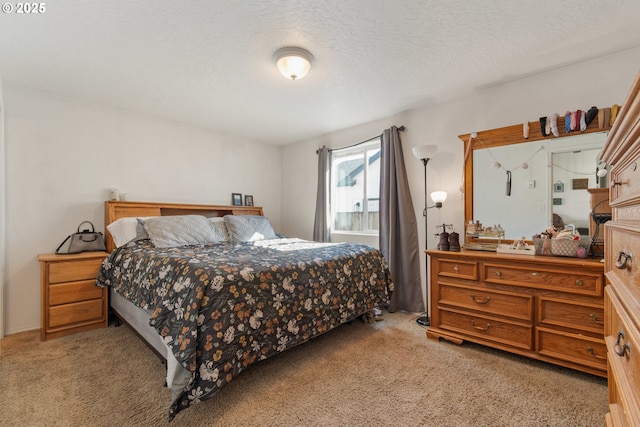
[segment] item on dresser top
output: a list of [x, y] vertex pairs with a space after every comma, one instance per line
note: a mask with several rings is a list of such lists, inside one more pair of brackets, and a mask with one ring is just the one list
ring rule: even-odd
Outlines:
[[[70, 235], [58, 246], [55, 252], [57, 254], [73, 254], [92, 251], [105, 251], [106, 247], [104, 238], [102, 232], [96, 232], [93, 224], [89, 221], [84, 221], [77, 227], [77, 232]], [[81, 231], [82, 224], [88, 224], [92, 228], [88, 228]], [[63, 247], [68, 240], [69, 244], [64, 249]]]
[[451, 232], [449, 236], [449, 250], [453, 252], [459, 252], [461, 249], [459, 241], [459, 234], [456, 232]]
[[[576, 257], [585, 258], [591, 245], [591, 238], [581, 236], [576, 230], [574, 224], [567, 224], [563, 230], [559, 230], [553, 226], [549, 227], [546, 231], [540, 234], [533, 236], [533, 240], [535, 249], [537, 255], [546, 255], [559, 256]], [[579, 251], [578, 248], [584, 248]]]

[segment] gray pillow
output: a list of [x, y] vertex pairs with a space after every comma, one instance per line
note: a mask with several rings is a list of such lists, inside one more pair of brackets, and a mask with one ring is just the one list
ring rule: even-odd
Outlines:
[[216, 242], [224, 242], [229, 240], [228, 232], [224, 218], [220, 217], [211, 217], [207, 219], [212, 229], [215, 236]]
[[226, 215], [224, 218], [231, 240], [238, 242], [246, 242], [277, 238], [277, 236], [267, 218], [263, 216], [245, 215]]
[[156, 247], [163, 248], [212, 243], [216, 241], [213, 231], [206, 217], [198, 215], [179, 215], [175, 216], [163, 216], [150, 218], [142, 221], [151, 241]]

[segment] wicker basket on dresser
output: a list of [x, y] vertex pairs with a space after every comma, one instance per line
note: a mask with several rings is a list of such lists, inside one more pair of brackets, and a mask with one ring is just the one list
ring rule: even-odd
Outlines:
[[610, 173], [610, 204], [612, 208], [612, 221], [605, 224], [605, 337], [608, 361], [609, 412], [606, 417], [606, 426], [640, 426], [640, 298], [640, 231], [640, 75], [639, 73], [620, 111], [616, 122], [600, 155], [601, 159], [612, 165]]

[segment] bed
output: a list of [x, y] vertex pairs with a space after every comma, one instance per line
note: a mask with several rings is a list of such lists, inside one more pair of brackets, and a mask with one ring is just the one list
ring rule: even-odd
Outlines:
[[107, 249], [110, 253], [102, 265], [96, 284], [110, 289], [110, 307], [118, 317], [135, 329], [139, 336], [167, 361], [167, 385], [171, 388], [170, 421], [180, 411], [196, 403], [212, 398], [226, 384], [252, 364], [284, 351], [365, 314], [375, 308], [387, 306], [393, 286], [385, 260], [379, 251], [368, 246], [344, 243], [338, 244], [312, 242], [277, 235], [259, 207], [219, 206], [108, 201], [105, 205], [105, 217]]

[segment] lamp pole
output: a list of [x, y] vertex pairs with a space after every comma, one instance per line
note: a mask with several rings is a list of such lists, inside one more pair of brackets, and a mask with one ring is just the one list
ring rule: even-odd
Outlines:
[[[429, 289], [428, 285], [429, 281], [429, 275], [428, 256], [425, 252], [425, 300], [426, 298], [425, 314], [417, 318], [416, 321], [420, 326], [430, 326], [429, 307]], [[428, 209], [427, 188], [427, 165], [430, 159], [428, 158], [422, 158], [421, 160], [424, 166], [424, 208], [423, 213], [425, 224], [425, 251], [428, 249], [428, 222], [427, 213]]]

